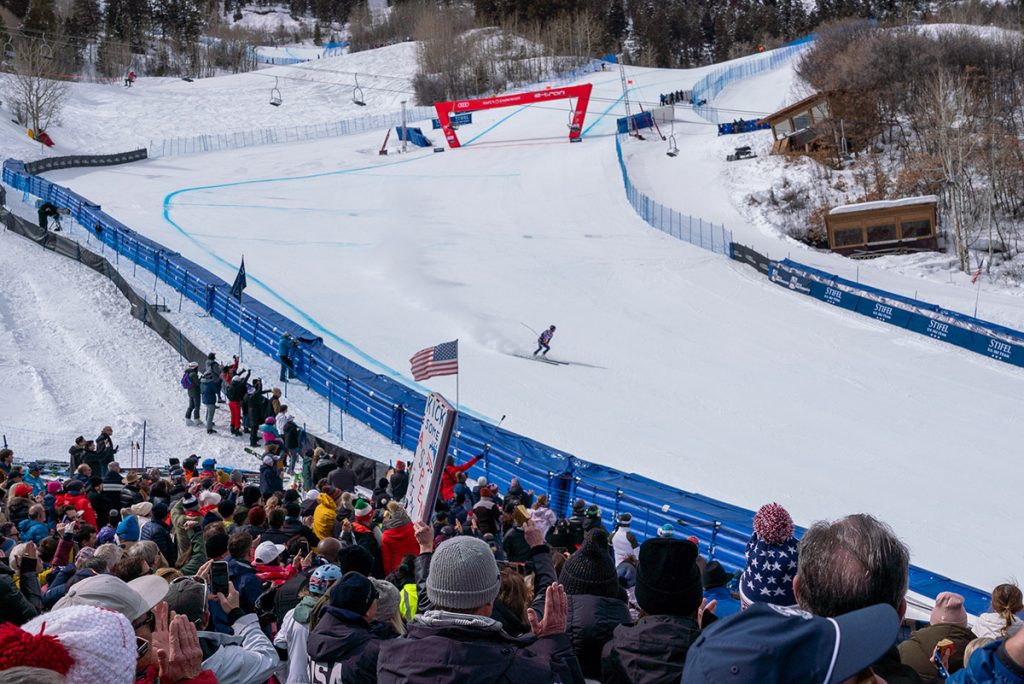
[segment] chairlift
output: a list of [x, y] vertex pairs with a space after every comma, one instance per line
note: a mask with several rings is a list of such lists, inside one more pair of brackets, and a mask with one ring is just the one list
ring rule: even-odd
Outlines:
[[669, 157], [676, 157], [679, 151], [674, 134], [670, 134], [668, 138], [669, 147], [666, 153]]
[[54, 55], [52, 48], [49, 44], [45, 38], [43, 38], [40, 48], [40, 56], [44, 59], [48, 60], [52, 60]]
[[359, 106], [366, 106], [363, 92], [361, 88], [358, 83], [358, 75], [356, 72], [355, 77], [355, 86], [353, 90], [352, 99], [353, 103]]
[[3, 53], [2, 57], [4, 61], [14, 61], [16, 55], [13, 42], [9, 38], [5, 43], [3, 47]]
[[278, 77], [275, 77], [275, 84], [271, 91], [270, 102], [271, 105], [276, 107], [281, 105], [283, 101], [280, 91], [278, 87]]
[[575, 114], [574, 109], [570, 103], [569, 114], [569, 121], [567, 125], [571, 132], [580, 132], [580, 126], [574, 122]]

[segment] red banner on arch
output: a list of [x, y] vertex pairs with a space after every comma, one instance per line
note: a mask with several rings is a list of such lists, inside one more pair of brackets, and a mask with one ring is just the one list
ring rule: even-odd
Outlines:
[[452, 115], [468, 112], [512, 106], [521, 106], [556, 100], [578, 98], [570, 124], [569, 141], [580, 140], [583, 125], [593, 85], [588, 83], [581, 85], [547, 89], [540, 91], [502, 95], [487, 98], [449, 101], [435, 103], [435, 108], [441, 128], [450, 147], [456, 148], [461, 145], [450, 119]]

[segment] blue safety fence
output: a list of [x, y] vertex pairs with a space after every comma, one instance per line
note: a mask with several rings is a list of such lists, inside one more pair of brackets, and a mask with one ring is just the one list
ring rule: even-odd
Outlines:
[[771, 129], [771, 125], [767, 122], [763, 123], [759, 123], [755, 120], [746, 120], [740, 119], [732, 122], [718, 124], [718, 136], [753, 132], [757, 130]]
[[658, 203], [634, 186], [629, 176], [628, 170], [623, 158], [620, 137], [616, 135], [616, 150], [628, 201], [643, 220], [653, 227], [672, 236], [708, 250], [728, 256], [733, 234], [720, 224], [715, 224], [697, 217], [687, 215]]
[[651, 112], [642, 112], [630, 116], [616, 119], [617, 133], [622, 134], [646, 128], [652, 128], [654, 125], [653, 117]]
[[736, 117], [727, 111], [722, 114], [710, 103], [722, 90], [732, 82], [774, 69], [790, 61], [813, 42], [813, 37], [809, 36], [772, 51], [759, 58], [749, 60], [714, 70], [696, 82], [691, 89], [691, 103], [696, 113], [704, 118], [717, 124], [721, 122], [719, 117], [727, 119]]
[[420, 128], [404, 127], [404, 135], [402, 125], [395, 128], [399, 141], [407, 141], [418, 147], [430, 147], [433, 143], [425, 137]]
[[791, 290], [805, 294], [832, 305], [870, 317], [1019, 367], [1024, 367], [1024, 333], [1010, 328], [945, 309], [937, 305], [899, 295], [851, 281], [787, 259], [773, 264], [770, 274], [771, 281]]
[[[221, 133], [202, 134], [197, 136], [171, 138], [149, 142], [148, 153], [151, 158], [226, 150], [273, 144], [297, 142], [350, 135], [376, 130], [382, 130], [403, 124], [402, 111], [390, 113], [355, 117], [339, 121], [286, 127], [267, 128]], [[432, 107], [411, 107], [406, 110], [406, 120], [410, 122], [430, 119], [435, 114]]]
[[[277, 343], [286, 331], [300, 341], [293, 361], [298, 378], [329, 401], [395, 443], [413, 451], [416, 446], [426, 399], [423, 394], [389, 377], [374, 373], [328, 347], [313, 333], [243, 292], [241, 303], [230, 295], [231, 285], [185, 257], [145, 237], [103, 212], [100, 206], [65, 187], [26, 172], [22, 161], [7, 159], [3, 166], [3, 182], [64, 209], [96, 238], [115, 251], [117, 259], [127, 258], [150, 272], [271, 358], [277, 358]], [[729, 572], [743, 567], [745, 546], [752, 529], [753, 511], [659, 483], [641, 476], [585, 461], [571, 454], [465, 414], [460, 414], [448, 452], [460, 462], [474, 455], [482, 459], [470, 474], [481, 473], [505, 489], [516, 476], [524, 488], [550, 495], [552, 509], [564, 516], [573, 498], [582, 497], [601, 506], [603, 523], [610, 528], [617, 514], [629, 512], [634, 518], [632, 529], [641, 539], [653, 537], [660, 526], [669, 522], [685, 535], [697, 538], [703, 555], [719, 560]], [[928, 571], [912, 568], [911, 589], [931, 597], [942, 591], [953, 590], [967, 597], [967, 608], [976, 613], [984, 610], [989, 596], [973, 588]], [[702, 240], [707, 248], [728, 253], [729, 235], [720, 226], [716, 235], [708, 223]], [[633, 193], [619, 150], [619, 158], [628, 193]], [[684, 236], [675, 228], [673, 235]]]

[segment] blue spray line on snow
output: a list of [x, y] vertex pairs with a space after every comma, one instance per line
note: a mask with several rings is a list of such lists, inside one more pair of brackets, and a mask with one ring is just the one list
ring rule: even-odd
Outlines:
[[[171, 203], [176, 196], [191, 192], [266, 183], [309, 180], [318, 178], [351, 174], [384, 166], [393, 166], [409, 163], [432, 157], [423, 156], [379, 165], [360, 167], [289, 177], [269, 178], [207, 185], [179, 189], [166, 195], [163, 201], [163, 218], [187, 239], [197, 246], [210, 257], [231, 270], [237, 269], [236, 265], [221, 257], [214, 251], [201, 242], [170, 217]], [[371, 356], [352, 343], [325, 327], [309, 314], [284, 297], [262, 280], [247, 272], [248, 279], [257, 284], [278, 301], [296, 313], [311, 328], [341, 345], [359, 357], [403, 384], [425, 394], [429, 394], [430, 389], [410, 379]], [[494, 423], [492, 419], [468, 409], [463, 405], [461, 411], [484, 421]]]

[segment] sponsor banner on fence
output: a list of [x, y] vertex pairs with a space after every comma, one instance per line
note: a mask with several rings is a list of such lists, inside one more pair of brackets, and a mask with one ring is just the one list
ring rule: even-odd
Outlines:
[[29, 174], [36, 175], [53, 170], [82, 167], [119, 165], [147, 159], [147, 149], [143, 148], [127, 152], [105, 155], [83, 155], [52, 157], [46, 158], [25, 164], [25, 169]]
[[788, 260], [774, 264], [769, 277], [773, 282], [836, 306], [961, 347], [1003, 362], [1024, 368], [1024, 333], [941, 308], [932, 304], [899, 296], [846, 280]]
[[[450, 117], [450, 121], [452, 125], [460, 126], [461, 125], [468, 125], [473, 123], [471, 111], [468, 113], [457, 114]], [[438, 130], [442, 127], [438, 118], [434, 118], [432, 121], [432, 128]]]
[[432, 516], [438, 489], [443, 471], [456, 411], [439, 393], [433, 392], [428, 396], [411, 470], [406, 505], [410, 518], [428, 524]]

